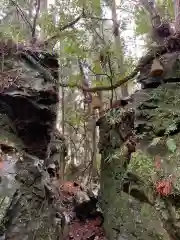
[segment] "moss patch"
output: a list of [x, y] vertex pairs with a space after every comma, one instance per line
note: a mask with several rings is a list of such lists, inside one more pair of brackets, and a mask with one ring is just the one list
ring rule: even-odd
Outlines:
[[[150, 108], [146, 106], [146, 110], [142, 111], [147, 114], [146, 118], [149, 119], [152, 124], [155, 135], [164, 134], [169, 134], [177, 129], [180, 123], [180, 84], [178, 83], [173, 85], [176, 85], [174, 86], [168, 86], [168, 84], [166, 84], [157, 88], [157, 89], [153, 90], [151, 96], [147, 102], [149, 104], [153, 105], [154, 108]], [[140, 109], [142, 109], [142, 106], [140, 106]]]
[[[151, 215], [144, 215], [142, 208], [143, 204], [139, 202], [127, 194], [126, 194], [121, 191], [121, 187], [123, 178], [126, 171], [123, 167], [123, 164], [126, 158], [121, 149], [117, 149], [115, 152], [111, 151], [111, 161], [102, 161], [101, 170], [101, 184], [102, 200], [101, 205], [104, 212], [105, 220], [104, 227], [108, 235], [108, 239], [113, 240], [118, 239], [118, 231], [115, 230], [117, 229], [119, 230], [121, 236], [128, 236], [128, 240], [145, 240], [143, 239], [149, 240], [154, 239], [158, 240], [162, 239], [166, 239], [165, 234], [158, 217], [156, 211], [153, 212], [155, 214], [153, 218], [151, 218]], [[148, 157], [144, 158], [142, 153], [138, 152], [137, 156], [129, 169], [138, 171], [140, 174], [143, 170], [147, 175], [147, 179], [151, 179], [150, 178], [152, 172], [148, 170], [148, 166], [153, 166], [152, 159]], [[153, 208], [149, 205], [149, 211], [152, 213]], [[143, 158], [143, 164], [139, 165], [138, 160], [141, 161]], [[105, 159], [105, 151], [103, 156], [102, 154], [102, 159]]]
[[131, 155], [131, 160], [129, 165], [128, 166], [128, 171], [134, 172], [136, 174], [141, 178], [147, 183], [148, 182], [152, 182], [152, 175], [153, 175], [155, 171], [154, 170], [154, 159], [150, 156], [146, 155], [140, 150], [137, 151]]

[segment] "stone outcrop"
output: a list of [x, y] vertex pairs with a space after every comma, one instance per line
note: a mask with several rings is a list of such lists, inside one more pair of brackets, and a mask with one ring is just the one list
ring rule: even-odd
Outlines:
[[[1, 57], [0, 88], [0, 145], [2, 152], [3, 161], [6, 162], [7, 156], [12, 159], [15, 176], [14, 180], [18, 186], [14, 187], [12, 191], [13, 196], [4, 214], [0, 227], [1, 227], [0, 234], [7, 239], [48, 239], [49, 234], [53, 239], [57, 239], [58, 233], [60, 237], [62, 228], [60, 223], [63, 219], [63, 215], [59, 201], [57, 188], [53, 184], [53, 178], [57, 176], [60, 160], [64, 161], [66, 153], [66, 148], [64, 138], [56, 133], [56, 124], [58, 97], [58, 61], [56, 55], [36, 48], [23, 46], [10, 45], [6, 42], [1, 42], [2, 47], [0, 53]], [[1, 182], [3, 183], [5, 176], [1, 170]], [[57, 219], [57, 212], [59, 212], [59, 216]]]
[[149, 62], [141, 71], [138, 80], [142, 85], [142, 89], [138, 91], [132, 96], [133, 102], [128, 105], [126, 109], [112, 109], [102, 118], [97, 123], [100, 129], [100, 149], [102, 158], [101, 169], [101, 205], [104, 212], [105, 221], [104, 226], [109, 240], [110, 239], [132, 240], [136, 239], [140, 240], [161, 239], [180, 239], [179, 217], [179, 198], [180, 194], [179, 169], [179, 153], [180, 111], [179, 112], [180, 101], [179, 52], [163, 54], [160, 58], [165, 70], [161, 77], [151, 78], [149, 74], [152, 62]]

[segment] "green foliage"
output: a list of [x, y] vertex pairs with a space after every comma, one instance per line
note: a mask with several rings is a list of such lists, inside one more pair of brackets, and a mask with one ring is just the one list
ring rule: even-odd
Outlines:
[[72, 112], [68, 114], [68, 118], [67, 121], [70, 125], [75, 126], [79, 126], [84, 123], [84, 119], [82, 115], [80, 115], [82, 114], [78, 112], [74, 113], [76, 112]]
[[158, 9], [162, 10], [161, 11], [161, 15], [168, 20], [173, 19], [174, 19], [174, 4], [172, 0], [157, 0], [156, 2]]
[[106, 114], [107, 123], [108, 122], [112, 125], [113, 125], [120, 122], [121, 121], [121, 117], [124, 111], [122, 108], [116, 109], [117, 108], [112, 108], [114, 109], [110, 109]]
[[99, 73], [103, 70], [101, 70], [101, 66], [99, 61], [94, 61], [93, 65], [92, 66], [92, 71], [95, 73]]
[[138, 36], [149, 33], [150, 29], [150, 25], [151, 27], [149, 20], [148, 22], [148, 17], [146, 12], [145, 11], [142, 7], [136, 7], [135, 16], [135, 31], [137, 36]]
[[128, 171], [131, 171], [136, 173], [141, 178], [145, 181], [147, 180], [150, 184], [152, 181], [152, 176], [154, 173], [154, 163], [153, 159], [149, 156], [145, 154], [139, 150], [132, 154], [131, 160], [129, 165], [128, 167]]
[[169, 138], [168, 140], [167, 138], [166, 144], [168, 148], [171, 152], [175, 152], [177, 148], [176, 145], [175, 141], [173, 139]]
[[73, 87], [74, 85], [79, 83], [80, 84], [82, 80], [82, 76], [80, 74], [74, 75], [76, 74], [70, 74], [68, 78], [68, 83], [70, 86], [71, 88], [71, 84]]
[[114, 152], [116, 153], [109, 153], [105, 159], [103, 160], [108, 163], [113, 161], [114, 160], [120, 160], [120, 156], [119, 152]]
[[13, 39], [15, 42], [20, 42], [24, 40], [27, 32], [23, 29], [21, 27], [19, 24], [20, 23], [15, 23], [11, 24], [7, 25], [9, 26], [5, 25], [0, 25], [0, 32], [2, 35], [2, 37], [9, 38]]
[[90, 0], [92, 1], [84, 0], [77, 0], [78, 7], [79, 6], [85, 6], [85, 11], [89, 12], [93, 12], [94, 15], [99, 16], [100, 16], [101, 12], [101, 7], [100, 2], [101, 4], [100, 0]]
[[172, 122], [167, 128], [165, 132], [165, 135], [168, 135], [173, 132], [177, 130], [177, 123], [173, 121]]
[[57, 31], [57, 30], [54, 24], [53, 17], [53, 13], [50, 13], [44, 12], [39, 20], [38, 20], [40, 28], [41, 28], [46, 37], [50, 35], [50, 36], [55, 34]]
[[[137, 36], [139, 36], [150, 33], [151, 25], [148, 14], [141, 6], [137, 6], [135, 10], [135, 31]], [[164, 19], [172, 21], [173, 18], [174, 20], [174, 10], [173, 1], [171, 0], [160, 0], [156, 1], [157, 6], [160, 11], [161, 15]]]
[[164, 134], [168, 136], [169, 135], [175, 132], [180, 121], [180, 117], [179, 119], [180, 113], [179, 107], [180, 105], [180, 93], [179, 89], [180, 85], [178, 84], [177, 83], [176, 88], [167, 88], [164, 86], [159, 87], [155, 90], [154, 90], [152, 94], [151, 99], [149, 99], [149, 103], [153, 104], [157, 107], [154, 109], [152, 109], [147, 112], [147, 115], [152, 118], [151, 119], [154, 131], [156, 134]]
[[160, 137], [155, 137], [157, 138], [153, 138], [153, 139], [149, 146], [155, 146], [160, 142], [162, 138]]
[[101, 12], [100, 0], [91, 0], [93, 1], [88, 1], [95, 14], [98, 16], [102, 13]]

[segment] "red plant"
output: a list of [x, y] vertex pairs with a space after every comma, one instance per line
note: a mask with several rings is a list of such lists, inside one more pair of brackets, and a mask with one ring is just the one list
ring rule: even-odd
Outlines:
[[155, 185], [156, 191], [162, 196], [169, 196], [167, 195], [171, 194], [172, 190], [172, 180], [170, 177], [169, 179], [161, 180], [157, 181]]

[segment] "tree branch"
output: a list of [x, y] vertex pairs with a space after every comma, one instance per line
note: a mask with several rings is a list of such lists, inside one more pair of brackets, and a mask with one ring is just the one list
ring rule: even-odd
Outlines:
[[67, 28], [71, 28], [72, 27], [81, 19], [84, 14], [84, 10], [80, 15], [71, 22], [67, 24], [59, 29], [59, 33], [56, 34], [45, 41], [44, 44], [48, 44], [49, 43], [53, 40], [54, 40], [59, 37], [60, 33], [61, 32], [67, 29]]
[[[82, 90], [86, 92], [91, 92], [106, 91], [113, 90], [119, 87], [128, 81], [134, 78], [144, 66], [150, 62], [156, 57], [161, 55], [167, 52], [167, 48], [164, 46], [158, 46], [157, 48], [148, 52], [145, 56], [141, 58], [135, 69], [127, 76], [122, 79], [121, 79], [116, 83], [112, 85], [108, 86], [102, 86], [94, 87], [90, 88], [85, 86], [82, 84], [70, 84], [58, 83], [60, 87], [64, 87], [77, 88]], [[18, 54], [24, 57], [33, 64], [33, 66], [37, 68], [42, 74], [45, 80], [45, 81], [49, 81], [55, 83], [57, 83], [57, 81], [47, 69], [45, 68], [37, 61], [27, 53], [23, 51]]]
[[18, 4], [18, 3], [13, 0], [11, 0], [12, 4], [16, 7], [17, 10], [20, 14], [25, 23], [30, 27], [31, 31], [33, 30], [32, 24], [31, 24], [26, 15], [19, 5]]
[[154, 59], [154, 58], [167, 52], [167, 48], [164, 46], [158, 46], [157, 49], [152, 50], [148, 52], [145, 56], [141, 58], [139, 62], [133, 71], [127, 76], [120, 80], [116, 83], [110, 86], [100, 86], [92, 88], [86, 88], [83, 90], [89, 92], [106, 91], [113, 90], [119, 87], [124, 84], [128, 81], [134, 78], [144, 66]]

